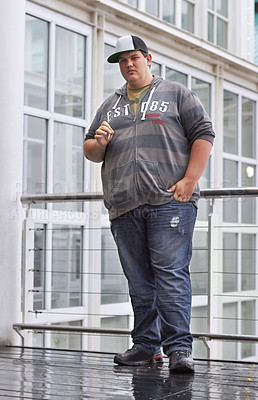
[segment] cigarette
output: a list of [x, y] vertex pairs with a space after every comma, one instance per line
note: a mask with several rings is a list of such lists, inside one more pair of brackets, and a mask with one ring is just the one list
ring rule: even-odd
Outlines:
[[113, 132], [113, 130], [110, 126], [111, 131], [112, 132], [107, 135], [107, 139], [110, 140], [112, 136]]

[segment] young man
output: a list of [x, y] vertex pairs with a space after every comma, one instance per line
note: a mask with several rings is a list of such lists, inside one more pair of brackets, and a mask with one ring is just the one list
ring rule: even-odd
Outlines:
[[124, 353], [115, 355], [114, 362], [123, 365], [139, 365], [152, 362], [162, 362], [161, 346], [169, 359], [170, 372], [194, 373], [194, 363], [191, 355], [193, 339], [189, 329], [191, 309], [191, 286], [189, 270], [192, 248], [192, 237], [196, 216], [199, 193], [198, 181], [208, 161], [214, 138], [214, 134], [211, 122], [198, 98], [184, 86], [152, 75], [150, 69], [152, 58], [144, 41], [138, 37], [129, 34], [118, 39], [114, 53], [107, 60], [111, 63], [119, 63], [121, 73], [126, 81], [125, 85], [104, 101], [98, 110], [86, 136], [84, 144], [84, 155], [93, 162], [102, 162], [102, 179], [105, 205], [109, 212], [112, 234], [117, 245], [121, 263], [128, 282], [130, 296], [134, 313], [134, 328], [132, 332], [133, 347]]

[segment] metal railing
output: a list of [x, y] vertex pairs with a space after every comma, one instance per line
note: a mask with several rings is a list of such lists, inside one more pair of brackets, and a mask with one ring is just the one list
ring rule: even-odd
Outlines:
[[[210, 348], [207, 342], [213, 340], [258, 343], [258, 336], [252, 335], [237, 335], [217, 334], [212, 332], [212, 322], [214, 294], [212, 290], [212, 282], [214, 269], [213, 264], [214, 249], [212, 244], [214, 232], [214, 203], [216, 199], [235, 198], [254, 197], [258, 197], [258, 188], [251, 187], [249, 188], [233, 188], [207, 189], [201, 190], [201, 198], [210, 199], [210, 204], [208, 216], [208, 280], [208, 288], [207, 303], [208, 311], [207, 315], [208, 321], [208, 327], [207, 332], [193, 333], [193, 337], [203, 341], [207, 349], [208, 358], [210, 358]], [[26, 213], [24, 232], [24, 240], [26, 240], [26, 223], [31, 205], [41, 203], [77, 202], [101, 201], [103, 197], [102, 193], [73, 193], [71, 194], [50, 194], [22, 195], [20, 199], [22, 203], [28, 205]], [[72, 326], [68, 326], [36, 324], [27, 323], [24, 318], [22, 323], [13, 323], [13, 329], [22, 337], [22, 343], [24, 346], [24, 338], [20, 331], [26, 330], [39, 331], [55, 331], [85, 333], [114, 334], [123, 335], [130, 335], [130, 329], [106, 329], [98, 327]], [[25, 312], [26, 306], [26, 291], [28, 287], [25, 280], [24, 284], [24, 294], [23, 299]], [[26, 265], [26, 259], [23, 265], [24, 269], [23, 276], [26, 281], [27, 276]]]

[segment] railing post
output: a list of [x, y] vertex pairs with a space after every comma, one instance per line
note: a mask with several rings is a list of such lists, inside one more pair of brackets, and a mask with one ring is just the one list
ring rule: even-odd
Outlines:
[[[208, 333], [212, 333], [213, 327], [213, 305], [214, 297], [213, 299], [214, 294], [213, 285], [213, 274], [214, 270], [213, 266], [214, 262], [214, 205], [215, 199], [210, 199], [210, 205], [208, 219], [208, 285], [207, 308], [207, 312], [208, 320], [207, 325]], [[207, 355], [210, 359], [210, 349], [208, 349], [208, 353]]]

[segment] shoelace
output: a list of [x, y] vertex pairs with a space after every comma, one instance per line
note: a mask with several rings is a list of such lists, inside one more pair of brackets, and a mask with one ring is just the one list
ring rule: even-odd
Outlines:
[[139, 349], [135, 346], [133, 346], [133, 347], [127, 350], [126, 352], [129, 352], [127, 353], [132, 352], [133, 352]]
[[179, 356], [183, 356], [188, 357], [190, 356], [190, 352], [182, 350], [178, 350], [173, 353], [175, 353]]

